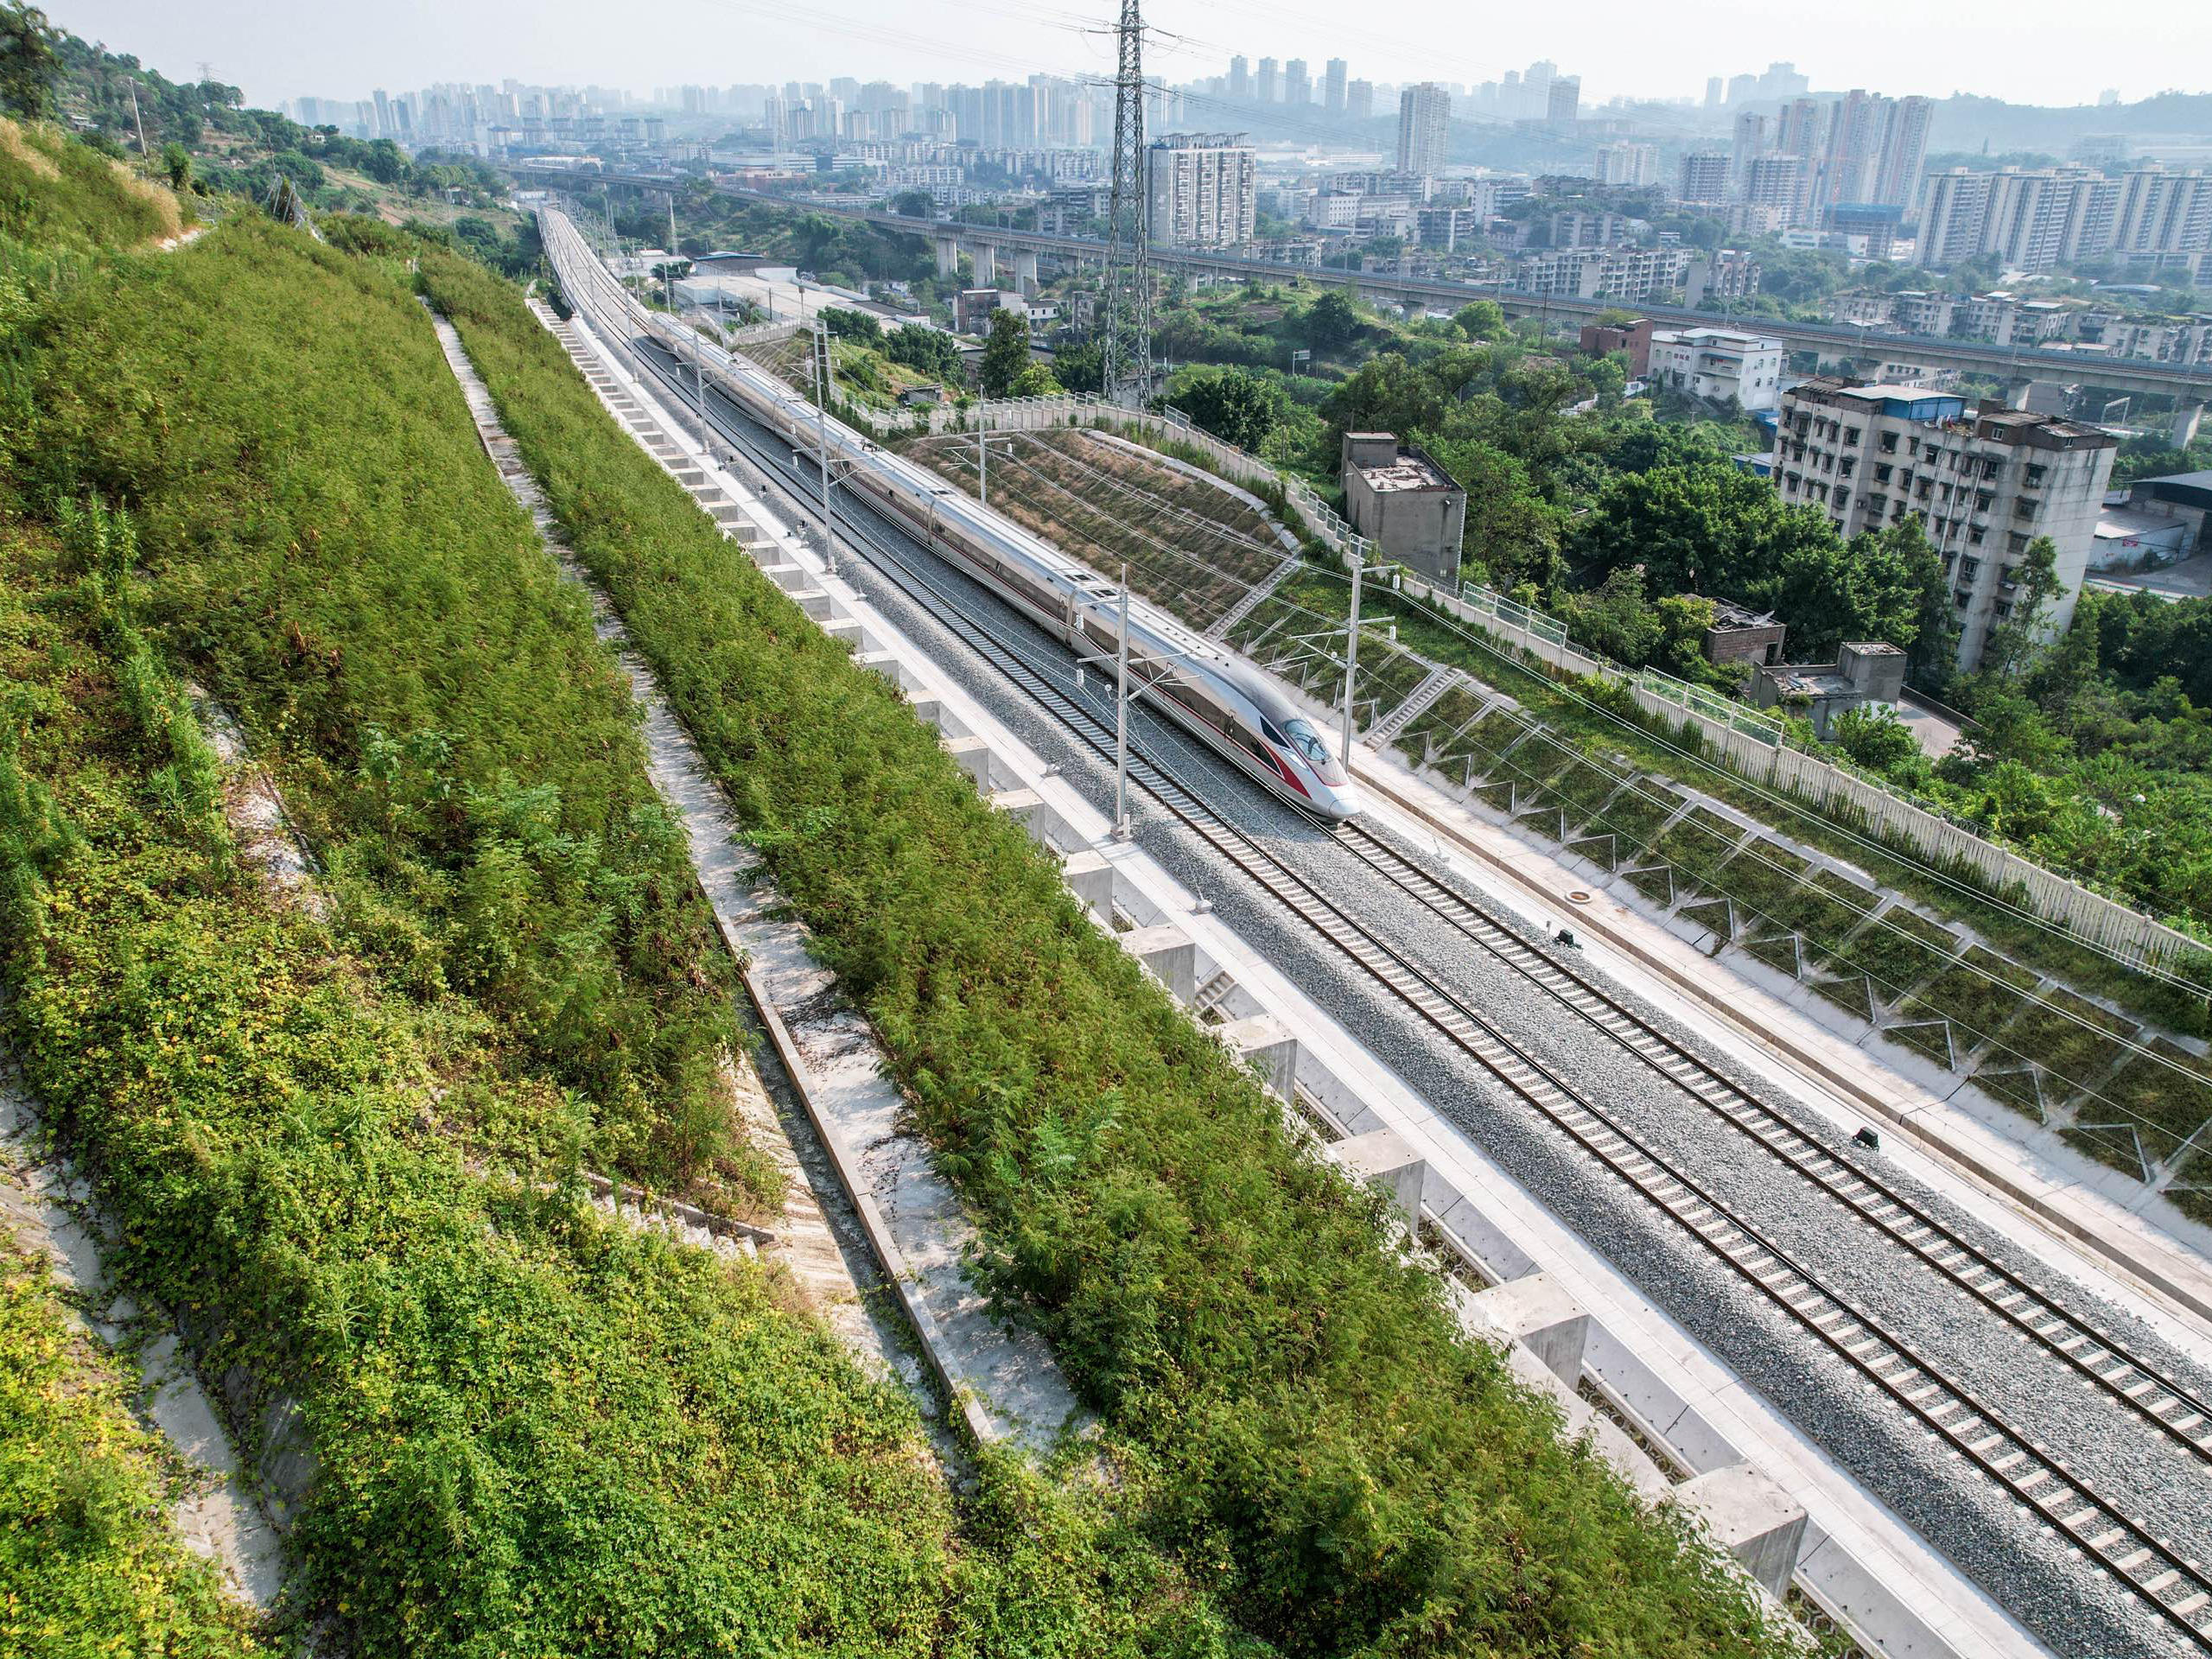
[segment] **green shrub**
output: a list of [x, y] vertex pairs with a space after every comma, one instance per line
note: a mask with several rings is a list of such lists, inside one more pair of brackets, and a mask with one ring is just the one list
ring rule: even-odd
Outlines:
[[[589, 1105], [588, 1159], [658, 1185], [727, 1177], [738, 1196], [773, 1191], [766, 1169], [736, 1146], [721, 1063], [739, 1039], [730, 1012], [735, 977], [695, 885], [683, 842], [647, 779], [626, 680], [593, 635], [588, 605], [538, 545], [534, 528], [489, 465], [423, 310], [392, 279], [404, 270], [391, 237], [354, 238], [380, 259], [353, 258], [243, 213], [181, 253], [95, 267], [42, 300], [45, 321], [22, 355], [35, 410], [20, 471], [22, 505], [58, 501], [64, 536], [96, 603], [145, 625], [144, 650], [175, 658], [240, 719], [315, 854], [347, 940], [426, 1001], [458, 990], [495, 1018], [500, 1061], [575, 1091]], [[152, 790], [212, 804], [213, 765], [172, 685], [164, 704], [142, 699]], [[121, 670], [126, 688], [169, 683], [150, 658]]]

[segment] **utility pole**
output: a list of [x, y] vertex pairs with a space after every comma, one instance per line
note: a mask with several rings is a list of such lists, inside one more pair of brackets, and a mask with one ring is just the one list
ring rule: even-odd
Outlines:
[[1351, 601], [1347, 639], [1341, 761], [1348, 780], [1351, 775], [1351, 748], [1355, 727], [1354, 698], [1362, 579], [1363, 562], [1357, 542], [1353, 543], [1351, 552]]
[[979, 476], [979, 505], [988, 505], [987, 482], [988, 448], [986, 430], [980, 406], [977, 412], [978, 467]]
[[816, 350], [817, 452], [820, 466], [820, 511], [826, 571], [831, 576], [837, 575], [834, 531], [831, 524], [830, 461], [826, 439], [826, 402], [830, 383], [830, 365], [826, 324], [818, 311], [813, 326]]
[[1130, 599], [1127, 565], [1123, 563], [1118, 602], [1117, 683], [1116, 699], [1116, 771], [1114, 838], [1126, 842], [1131, 837], [1127, 805], [1128, 761], [1128, 649]]
[[1151, 299], [1147, 164], [1144, 130], [1145, 86], [1141, 67], [1142, 24], [1138, 0], [1122, 0], [1117, 35], [1118, 52], [1103, 351], [1103, 387], [1107, 402], [1142, 401], [1151, 378]]
[[135, 124], [142, 157], [147, 156], [148, 149], [139, 105], [137, 96], [137, 85], [135, 78], [126, 78], [126, 84], [129, 88]]

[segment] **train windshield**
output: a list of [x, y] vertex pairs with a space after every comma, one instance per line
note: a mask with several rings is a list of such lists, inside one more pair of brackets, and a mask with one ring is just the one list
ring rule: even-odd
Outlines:
[[1313, 727], [1303, 719], [1293, 718], [1283, 722], [1283, 730], [1291, 747], [1326, 781], [1336, 781], [1336, 768], [1333, 758]]

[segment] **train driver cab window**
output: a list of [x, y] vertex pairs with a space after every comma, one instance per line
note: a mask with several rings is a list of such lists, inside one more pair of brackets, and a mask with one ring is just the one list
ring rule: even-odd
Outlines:
[[1284, 733], [1289, 745], [1322, 777], [1328, 779], [1334, 772], [1335, 763], [1327, 747], [1311, 724], [1300, 718], [1294, 718], [1284, 722]]

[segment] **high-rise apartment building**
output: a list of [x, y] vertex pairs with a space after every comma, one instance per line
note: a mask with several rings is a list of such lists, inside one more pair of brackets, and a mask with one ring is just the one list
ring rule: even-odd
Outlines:
[[2048, 624], [2062, 631], [2070, 619], [2091, 551], [2118, 441], [2099, 429], [2022, 410], [1988, 408], [1969, 414], [1962, 398], [1916, 386], [1861, 385], [1817, 378], [1801, 382], [1783, 395], [1770, 478], [1785, 501], [1819, 505], [1846, 537], [1917, 517], [1945, 565], [1961, 633], [1957, 665], [1968, 671], [1979, 664], [1990, 634], [2013, 616], [2022, 559], [2034, 538], [2049, 536], [2056, 548], [2062, 594]]
[[1245, 56], [1240, 54], [1231, 58], [1228, 82], [1228, 93], [1231, 98], [1243, 99], [1252, 96], [1252, 79], [1249, 63]]
[[1450, 95], [1440, 84], [1424, 81], [1404, 89], [1401, 95], [1397, 162], [1398, 171], [1424, 178], [1434, 176], [1443, 169], [1448, 152]]
[[1808, 223], [1808, 164], [1798, 156], [1775, 154], [1752, 156], [1738, 186], [1739, 218], [1736, 228], [1744, 234], [1771, 234]]
[[1747, 110], [1738, 112], [1734, 120], [1731, 155], [1732, 177], [1739, 188], [1749, 171], [1751, 162], [1768, 151], [1768, 123], [1765, 115]]
[[1573, 129], [1579, 117], [1580, 76], [1555, 77], [1550, 83], [1547, 96], [1546, 122], [1548, 126], [1555, 130]]
[[1346, 60], [1339, 58], [1328, 60], [1325, 71], [1324, 105], [1328, 113], [1340, 115], [1345, 112], [1348, 67]]
[[1792, 98], [1783, 104], [1772, 124], [1772, 148], [1776, 153], [1798, 156], [1807, 161], [1808, 172], [1821, 154], [1824, 111], [1818, 99], [1807, 96]]
[[1312, 104], [1312, 84], [1306, 60], [1294, 59], [1288, 60], [1284, 68], [1284, 102], [1287, 105], [1302, 110]]
[[1923, 96], [1909, 96], [1891, 102], [1886, 114], [1883, 142], [1871, 202], [1909, 208], [1917, 200], [1935, 101]]
[[1255, 153], [1240, 134], [1173, 134], [1162, 137], [1147, 152], [1151, 232], [1157, 239], [1177, 246], [1230, 247], [1251, 240], [1255, 229], [1257, 169]]
[[2111, 256], [2154, 258], [2200, 251], [2212, 246], [2212, 175], [2139, 169], [2115, 180], [2085, 168], [1974, 173], [1960, 168], [1927, 175], [1920, 196], [1920, 262], [1936, 270], [1991, 254], [2009, 268], [2031, 271]]
[[1263, 57], [1259, 62], [1254, 95], [1258, 102], [1273, 105], [1279, 98], [1279, 64], [1273, 57]]
[[1600, 185], [1635, 188], [1652, 187], [1658, 182], [1658, 149], [1656, 144], [1624, 141], [1601, 146], [1597, 153], [1596, 180]]
[[1375, 90], [1372, 82], [1365, 79], [1355, 79], [1348, 83], [1346, 90], [1346, 115], [1352, 119], [1361, 121], [1372, 119], [1375, 113]]
[[1680, 200], [1688, 205], [1722, 205], [1727, 200], [1731, 158], [1726, 151], [1699, 151], [1687, 154], [1681, 158], [1677, 194]]

